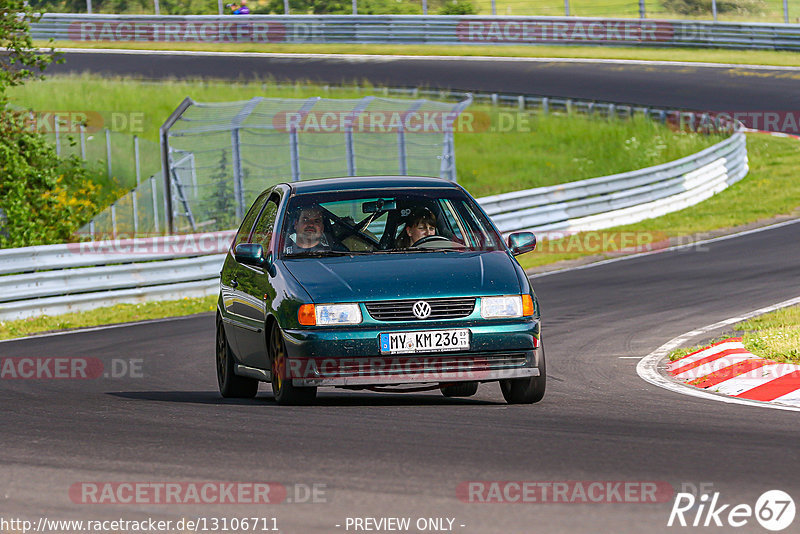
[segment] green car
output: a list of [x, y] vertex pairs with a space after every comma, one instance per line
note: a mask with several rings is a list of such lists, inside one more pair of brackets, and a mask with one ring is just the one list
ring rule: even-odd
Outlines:
[[539, 306], [529, 280], [514, 256], [535, 249], [536, 237], [530, 232], [510, 234], [507, 243], [474, 199], [459, 185], [438, 178], [377, 176], [328, 179], [276, 185], [260, 194], [243, 220], [222, 267], [216, 326], [216, 366], [220, 393], [225, 397], [255, 397], [259, 382], [270, 382], [278, 404], [312, 404], [319, 386], [378, 391], [418, 391], [438, 388], [448, 398], [475, 395], [480, 382], [498, 382], [508, 403], [534, 403], [544, 398], [546, 376], [544, 350], [541, 341]]

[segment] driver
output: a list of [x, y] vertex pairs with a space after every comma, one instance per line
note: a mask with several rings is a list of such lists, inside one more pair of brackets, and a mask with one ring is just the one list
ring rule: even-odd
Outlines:
[[437, 231], [437, 221], [435, 216], [429, 208], [425, 207], [420, 207], [413, 210], [406, 220], [406, 224], [397, 240], [396, 248], [409, 248], [425, 237], [436, 235]]
[[294, 235], [294, 240], [290, 235], [286, 240], [286, 252], [290, 254], [306, 252], [312, 252], [332, 250], [332, 248], [327, 237], [324, 233], [324, 223], [322, 211], [318, 206], [309, 206], [301, 209], [293, 225]]

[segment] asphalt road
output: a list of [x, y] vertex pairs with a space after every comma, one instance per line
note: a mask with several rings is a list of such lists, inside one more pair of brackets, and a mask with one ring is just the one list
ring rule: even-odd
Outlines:
[[[800, 223], [709, 244], [699, 249], [667, 252], [534, 279], [542, 307], [549, 377], [546, 399], [534, 406], [506, 406], [496, 385], [483, 385], [471, 399], [446, 399], [437, 393], [400, 395], [323, 391], [316, 407], [278, 407], [266, 385], [254, 401], [224, 401], [217, 395], [213, 361], [214, 323], [211, 315], [87, 332], [0, 343], [0, 357], [78, 357], [99, 359], [109, 376], [83, 380], [0, 380], [0, 518], [99, 519], [275, 517], [279, 529], [286, 534], [355, 532], [345, 528], [347, 517], [404, 517], [454, 518], [452, 531], [467, 534], [553, 532], [678, 532], [691, 529], [666, 526], [673, 503], [559, 504], [498, 504], [462, 502], [456, 490], [467, 481], [661, 481], [678, 491], [694, 485], [720, 492], [719, 503], [753, 505], [764, 490], [781, 489], [800, 499], [800, 432], [795, 413], [721, 403], [684, 396], [649, 385], [635, 374], [637, 359], [682, 332], [800, 295]], [[136, 504], [86, 504], [69, 491], [83, 482], [277, 481], [289, 489], [294, 502], [304, 487], [316, 486], [319, 502], [264, 505]], [[612, 77], [606, 67], [549, 66], [499, 67], [495, 75], [408, 66], [404, 80], [402, 70], [386, 65], [374, 75], [411, 84], [438, 76], [452, 87], [550, 93], [607, 99], [614, 91], [592, 83], [589, 76]], [[796, 106], [798, 95], [781, 88], [782, 78], [765, 81], [744, 94], [717, 79], [624, 72], [633, 78], [615, 88], [621, 101], [654, 96], [660, 79], [673, 88], [661, 88], [648, 104], [667, 105], [670, 97], [686, 105], [723, 101], [727, 105]], [[109, 58], [91, 68], [136, 71], [154, 78], [179, 67], [151, 57], [146, 63]], [[308, 62], [263, 63], [258, 74], [310, 70]], [[568, 69], [579, 75], [566, 93], [542, 80], [548, 72], [561, 72], [548, 83], [569, 83]], [[329, 82], [357, 71], [329, 64]], [[753, 519], [737, 532], [765, 532]], [[229, 72], [222, 61], [208, 65], [222, 76]], [[229, 59], [228, 68], [257, 69]], [[77, 68], [70, 55], [66, 67]]]
[[[455, 517], [456, 532], [477, 533], [666, 531], [671, 504], [479, 504], [459, 501], [455, 490], [465, 481], [662, 481], [678, 490], [686, 484], [712, 484], [724, 503], [753, 503], [763, 491], [778, 488], [800, 497], [799, 432], [795, 413], [706, 401], [661, 390], [642, 381], [634, 372], [637, 359], [682, 332], [800, 294], [800, 223], [706, 245], [697, 250], [669, 252], [534, 279], [541, 304], [550, 378], [544, 402], [531, 406], [506, 406], [496, 385], [483, 385], [473, 399], [449, 400], [437, 394], [391, 394], [323, 391], [315, 407], [277, 407], [266, 385], [254, 401], [224, 401], [217, 395], [213, 363], [213, 316], [206, 316], [0, 344], [2, 357], [96, 357], [109, 373], [123, 368], [114, 360], [134, 361], [141, 374], [90, 380], [2, 380], [0, 516], [90, 519], [101, 518], [275, 516], [282, 533], [338, 532], [348, 516]], [[95, 481], [276, 481], [285, 484], [325, 485], [325, 503], [265, 505], [77, 505], [68, 497], [71, 485]]]
[[48, 72], [90, 72], [108, 75], [132, 75], [149, 79], [209, 77], [228, 80], [255, 79], [295, 80], [328, 83], [341, 83], [366, 80], [373, 84], [396, 86], [426, 86], [444, 89], [514, 93], [598, 100], [643, 105], [732, 112], [755, 111], [800, 112], [800, 70], [757, 69], [605, 63], [451, 59], [436, 60], [417, 58], [395, 59], [387, 56], [368, 58], [282, 58], [245, 55], [239, 56], [95, 53], [87, 51], [64, 53], [65, 63], [49, 67]]

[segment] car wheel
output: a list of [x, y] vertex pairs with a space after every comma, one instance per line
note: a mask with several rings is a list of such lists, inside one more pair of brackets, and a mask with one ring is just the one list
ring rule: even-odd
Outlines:
[[233, 355], [227, 340], [221, 318], [218, 315], [216, 330], [216, 366], [219, 390], [222, 396], [226, 398], [251, 398], [256, 396], [258, 388], [258, 381], [247, 377], [242, 377], [235, 374], [234, 369], [235, 363]]
[[308, 405], [314, 402], [316, 395], [316, 387], [295, 387], [287, 372], [287, 359], [283, 335], [278, 325], [274, 323], [270, 337], [271, 363], [271, 380], [274, 397], [277, 403], [283, 405]]
[[515, 379], [500, 380], [500, 385], [503, 396], [508, 404], [530, 404], [538, 402], [544, 397], [546, 384], [546, 371], [544, 346], [540, 345], [539, 351], [537, 368], [539, 369], [539, 376]]
[[476, 394], [479, 386], [478, 382], [458, 382], [460, 383], [450, 384], [441, 388], [442, 394], [446, 397], [469, 397]]

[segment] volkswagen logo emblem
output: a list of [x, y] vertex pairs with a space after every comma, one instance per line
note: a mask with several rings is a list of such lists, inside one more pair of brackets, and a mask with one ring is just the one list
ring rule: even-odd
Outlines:
[[428, 317], [431, 313], [431, 308], [430, 304], [425, 301], [417, 301], [413, 306], [413, 312], [415, 316], [419, 319], [424, 319]]

